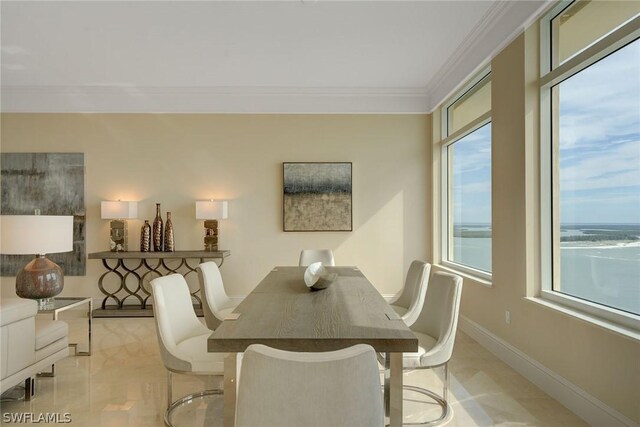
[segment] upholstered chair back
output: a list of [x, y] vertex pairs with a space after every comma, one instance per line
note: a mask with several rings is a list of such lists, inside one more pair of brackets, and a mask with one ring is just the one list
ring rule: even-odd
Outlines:
[[322, 262], [326, 266], [335, 266], [335, 261], [334, 256], [332, 250], [328, 249], [305, 249], [301, 251], [299, 259], [299, 266], [308, 266], [315, 262]]
[[436, 366], [447, 362], [451, 358], [455, 340], [463, 282], [461, 277], [457, 275], [443, 272], [435, 272], [430, 278], [423, 307], [418, 318], [410, 329], [430, 336], [436, 341], [435, 345], [422, 357], [426, 359], [420, 363], [424, 366]]
[[287, 352], [260, 345], [250, 345], [244, 353], [238, 387], [236, 418], [236, 427], [251, 426], [296, 427], [310, 425], [339, 427], [364, 426], [384, 426], [384, 419], [380, 379], [374, 350], [370, 345], [360, 344], [342, 350], [320, 353]]

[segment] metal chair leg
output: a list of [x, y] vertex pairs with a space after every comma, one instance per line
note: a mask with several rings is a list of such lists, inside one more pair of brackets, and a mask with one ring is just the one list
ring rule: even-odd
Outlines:
[[174, 401], [172, 397], [173, 393], [172, 389], [173, 383], [173, 372], [168, 370], [167, 371], [167, 393], [168, 399], [167, 410], [165, 411], [164, 420], [165, 426], [170, 427], [175, 427], [171, 421], [171, 416], [174, 410], [180, 407], [190, 403], [197, 399], [203, 399], [208, 396], [215, 395], [223, 395], [223, 390], [216, 389], [210, 390], [205, 390], [200, 392], [189, 394]]
[[417, 386], [404, 385], [403, 389], [422, 394], [434, 400], [442, 409], [441, 416], [435, 419], [420, 423], [419, 422], [413, 423], [405, 423], [404, 425], [434, 426], [446, 421], [451, 413], [451, 409], [448, 400], [449, 379], [448, 370], [448, 362], [443, 365], [444, 372], [443, 381], [443, 393], [442, 397], [431, 391]]
[[31, 399], [35, 394], [35, 379], [34, 377], [30, 377], [25, 380], [25, 395], [24, 400], [26, 401], [30, 401]]
[[448, 402], [449, 379], [448, 364], [449, 363], [445, 363], [443, 367], [444, 372], [443, 385], [443, 401]]
[[168, 374], [167, 379], [167, 392], [168, 400], [167, 407], [169, 408], [171, 405], [173, 401], [172, 396], [172, 373], [171, 371], [167, 371]]

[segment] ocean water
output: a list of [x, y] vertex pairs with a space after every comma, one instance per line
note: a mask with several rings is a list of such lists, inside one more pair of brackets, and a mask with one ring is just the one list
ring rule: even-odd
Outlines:
[[561, 288], [556, 290], [577, 297], [640, 315], [640, 245], [635, 245], [622, 246], [562, 247], [560, 261]]
[[[573, 296], [640, 315], [640, 243], [581, 243], [563, 242], [561, 246], [560, 263], [561, 288], [555, 290]], [[491, 271], [491, 238], [482, 238], [454, 237], [454, 261], [486, 271]], [[580, 234], [575, 230], [568, 230], [567, 235]], [[478, 227], [466, 227], [471, 230], [481, 229]]]
[[457, 263], [472, 267], [483, 271], [490, 272], [492, 271], [492, 238], [474, 238], [454, 237], [453, 252], [453, 261]]

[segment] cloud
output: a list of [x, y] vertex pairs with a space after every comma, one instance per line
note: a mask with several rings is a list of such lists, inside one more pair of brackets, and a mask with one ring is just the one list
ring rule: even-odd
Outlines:
[[610, 144], [610, 149], [605, 142], [601, 150], [581, 150], [573, 153], [565, 160], [561, 154], [560, 190], [577, 190], [627, 187], [640, 185], [640, 135], [638, 139], [617, 144]]
[[[615, 191], [626, 188], [634, 191], [615, 201], [618, 210], [638, 203], [637, 193], [640, 188], [640, 41], [635, 41], [561, 83], [555, 90], [559, 90], [560, 120], [559, 136], [560, 144], [560, 186], [562, 193], [561, 203], [566, 206], [569, 200], [584, 205], [590, 196], [593, 200], [603, 197], [599, 190]], [[603, 218], [611, 216], [613, 207], [611, 201], [597, 208], [598, 215]], [[573, 192], [580, 192], [580, 200], [575, 198]]]
[[559, 136], [561, 150], [580, 148], [592, 148], [605, 142], [616, 140], [640, 133], [640, 41], [635, 41], [559, 84], [554, 90], [559, 92], [559, 109], [560, 113]]

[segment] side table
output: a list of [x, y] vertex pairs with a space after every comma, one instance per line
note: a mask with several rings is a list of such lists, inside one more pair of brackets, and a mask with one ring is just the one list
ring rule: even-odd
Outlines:
[[39, 313], [53, 313], [53, 319], [58, 320], [60, 312], [77, 307], [83, 304], [88, 304], [88, 351], [78, 351], [78, 343], [70, 343], [69, 346], [74, 348], [76, 356], [90, 356], [92, 349], [92, 317], [93, 307], [92, 298], [88, 297], [54, 297], [54, 307], [50, 309], [39, 310]]

